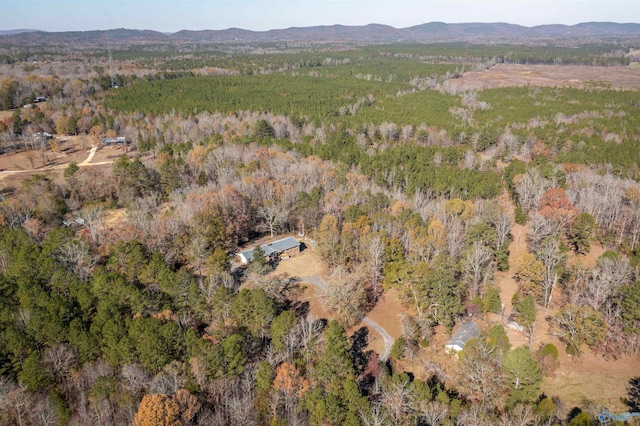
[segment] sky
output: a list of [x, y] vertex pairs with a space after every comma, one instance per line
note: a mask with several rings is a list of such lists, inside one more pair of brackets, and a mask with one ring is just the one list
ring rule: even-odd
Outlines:
[[120, 28], [149, 29], [165, 32], [173, 32], [185, 29], [193, 30], [239, 28], [257, 31], [319, 25], [365, 25], [371, 23], [385, 24], [400, 28], [436, 21], [450, 23], [473, 22], [504, 22], [526, 26], [553, 24], [573, 25], [582, 22], [596, 22], [640, 23], [640, 0], [408, 0], [0, 0], [0, 30], [19, 29], [35, 29], [47, 31], [73, 31]]

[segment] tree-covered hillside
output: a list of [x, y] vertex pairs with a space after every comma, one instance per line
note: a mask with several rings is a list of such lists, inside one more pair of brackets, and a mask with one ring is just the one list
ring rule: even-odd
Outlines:
[[[600, 81], [576, 87], [509, 87], [470, 91], [454, 84], [467, 71], [488, 69], [500, 61], [597, 63], [618, 58], [618, 44], [574, 48], [463, 44], [301, 47], [297, 46], [206, 46], [186, 52], [134, 49], [116, 54], [117, 90], [99, 53], [49, 64], [21, 62], [0, 67], [3, 109], [43, 95], [48, 101], [12, 110], [0, 122], [0, 205], [0, 424], [59, 425], [381, 425], [592, 424], [602, 411], [638, 410], [638, 357], [640, 353], [640, 91], [604, 87]], [[626, 367], [615, 391], [596, 368], [588, 378], [598, 390], [556, 391], [556, 377], [572, 377], [571, 361], [599, 360]], [[269, 242], [291, 235], [302, 241], [295, 276], [280, 273], [292, 254], [269, 257]], [[471, 320], [479, 329], [458, 354], [445, 354], [446, 340]], [[256, 246], [251, 263], [243, 264], [236, 252]], [[380, 324], [370, 318], [391, 305], [395, 307]], [[603, 73], [617, 72], [614, 66], [598, 68]]]

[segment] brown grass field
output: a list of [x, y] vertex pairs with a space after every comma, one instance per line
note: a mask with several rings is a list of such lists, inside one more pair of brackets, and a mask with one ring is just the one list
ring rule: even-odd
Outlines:
[[60, 148], [55, 152], [48, 150], [43, 154], [40, 150], [22, 151], [0, 155], [0, 192], [8, 191], [19, 186], [22, 180], [34, 174], [44, 174], [55, 180], [61, 177], [64, 170], [70, 163], [74, 162], [81, 166], [93, 166], [100, 167], [110, 164], [125, 152], [123, 147], [110, 147], [98, 145], [95, 153], [88, 163], [91, 148], [96, 144], [95, 140], [85, 135], [76, 136], [60, 136], [55, 138]]
[[[307, 248], [298, 255], [287, 260], [281, 261], [273, 274], [287, 274], [292, 277], [300, 277], [312, 275], [318, 275], [326, 279], [326, 267], [307, 239], [306, 246]], [[382, 298], [373, 310], [367, 314], [372, 320], [383, 326], [394, 339], [401, 334], [398, 314], [402, 311], [395, 292], [391, 292]], [[308, 316], [316, 318], [335, 319], [335, 316], [324, 308], [321, 292], [314, 286], [303, 281], [299, 284], [303, 290], [298, 298], [298, 302], [309, 303], [309, 309]], [[380, 353], [383, 349], [383, 341], [375, 331], [367, 326], [369, 333], [369, 344], [367, 348]], [[349, 336], [364, 325], [360, 323], [346, 331]]]
[[500, 64], [499, 64], [487, 70], [467, 72], [460, 79], [452, 79], [445, 82], [445, 88], [450, 88], [458, 91], [465, 90], [481, 90], [505, 87], [538, 86], [588, 88], [640, 89], [640, 73], [637, 68], [620, 66], [614, 67], [570, 66]]

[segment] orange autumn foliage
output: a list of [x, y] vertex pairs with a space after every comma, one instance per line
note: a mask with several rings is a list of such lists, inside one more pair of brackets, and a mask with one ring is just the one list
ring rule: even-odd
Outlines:
[[564, 189], [560, 188], [552, 188], [545, 192], [540, 199], [540, 213], [544, 216], [552, 219], [564, 226], [572, 222], [578, 214], [578, 210], [568, 198]]
[[309, 389], [311, 385], [311, 381], [301, 376], [294, 364], [284, 362], [278, 367], [273, 387], [282, 392], [289, 398], [295, 396], [298, 398], [302, 398]]
[[179, 407], [172, 397], [164, 394], [144, 395], [137, 413], [134, 419], [134, 426], [181, 426], [180, 418]]
[[133, 422], [134, 426], [180, 426], [189, 424], [198, 412], [201, 406], [196, 397], [184, 389], [180, 389], [173, 395], [159, 394], [145, 395], [142, 400]]

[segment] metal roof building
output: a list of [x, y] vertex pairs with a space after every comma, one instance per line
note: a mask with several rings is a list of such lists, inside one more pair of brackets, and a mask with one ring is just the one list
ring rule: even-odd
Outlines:
[[469, 339], [473, 338], [480, 337], [481, 334], [475, 322], [466, 322], [461, 325], [456, 332], [452, 335], [450, 339], [445, 346], [445, 350], [448, 352], [458, 352], [463, 350], [466, 343]]
[[[260, 247], [264, 253], [265, 257], [270, 257], [274, 255], [279, 255], [284, 252], [288, 250], [294, 249], [300, 247], [300, 243], [293, 237], [289, 237], [269, 243], [260, 245]], [[250, 249], [245, 251], [239, 252], [238, 255], [242, 263], [246, 264], [250, 262], [253, 258], [254, 249]]]

